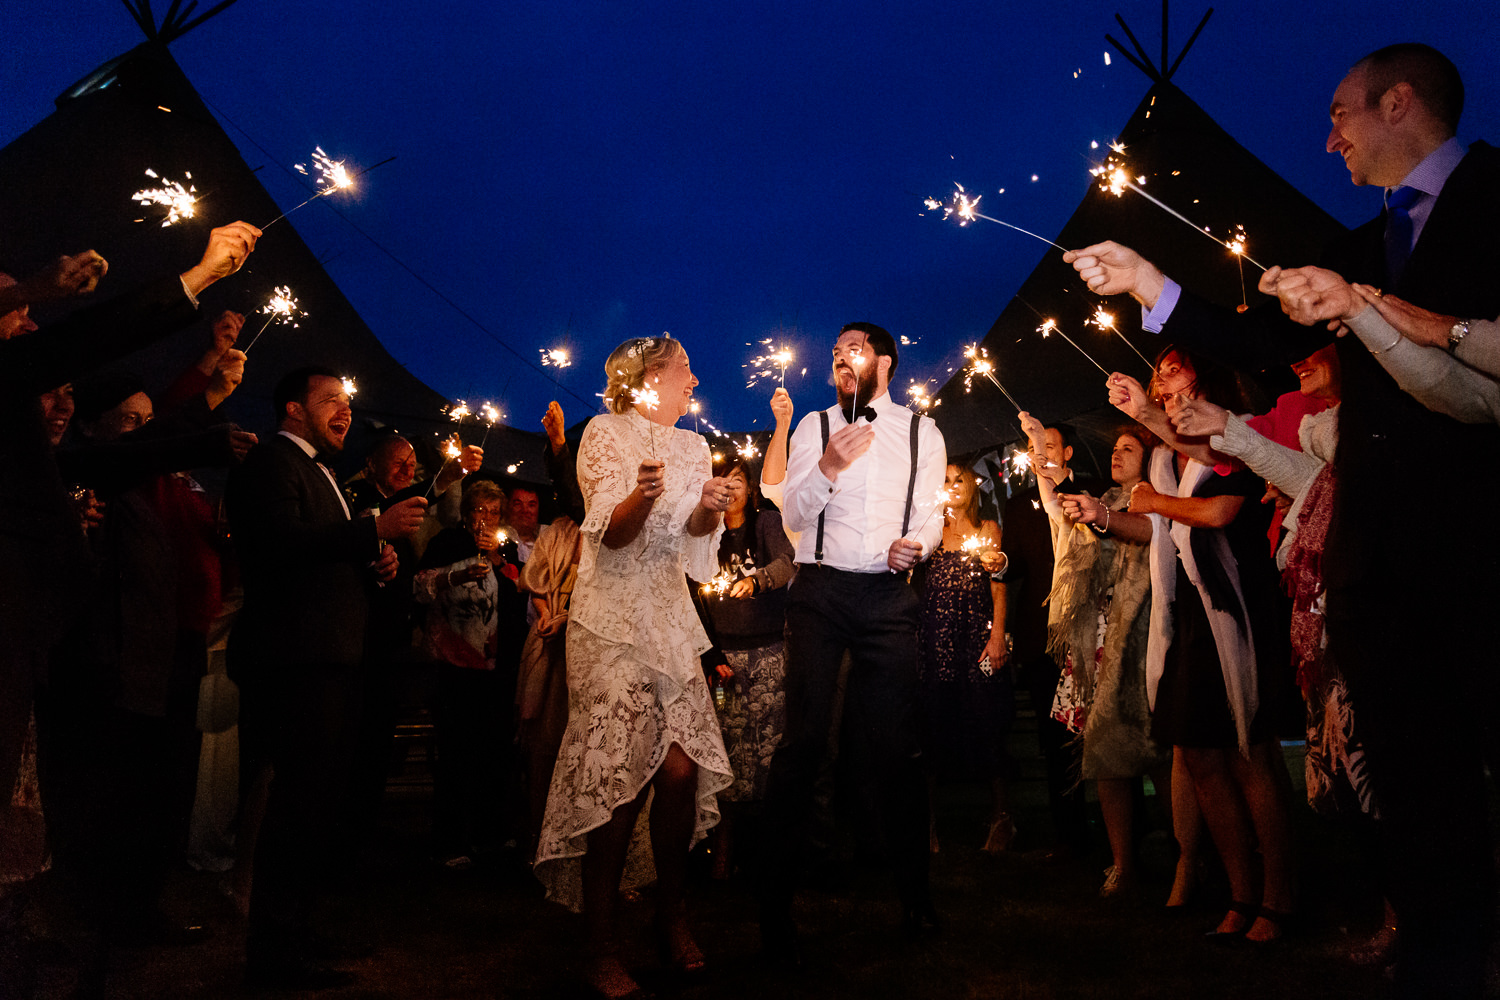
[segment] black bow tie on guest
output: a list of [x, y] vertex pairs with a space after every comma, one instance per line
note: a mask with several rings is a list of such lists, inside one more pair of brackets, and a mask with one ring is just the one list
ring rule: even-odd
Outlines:
[[870, 406], [866, 405], [851, 413], [847, 407], [842, 411], [849, 423], [852, 424], [861, 416], [867, 419], [867, 421], [873, 423], [877, 416], [876, 411]]

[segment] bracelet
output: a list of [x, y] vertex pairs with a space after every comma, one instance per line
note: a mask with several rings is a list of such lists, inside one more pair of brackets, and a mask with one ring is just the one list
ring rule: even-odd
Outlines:
[[1378, 355], [1390, 351], [1402, 341], [1403, 335], [1398, 332], [1395, 340], [1384, 348], [1378, 350], [1371, 348], [1369, 352], [1373, 355]]
[[1110, 529], [1109, 526], [1111, 510], [1107, 506], [1104, 507], [1105, 517], [1105, 521], [1103, 530], [1107, 533]]

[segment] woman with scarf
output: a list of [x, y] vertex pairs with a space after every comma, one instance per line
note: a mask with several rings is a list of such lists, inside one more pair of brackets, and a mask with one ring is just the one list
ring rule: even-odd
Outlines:
[[[1152, 739], [1174, 747], [1174, 777], [1186, 772], [1213, 842], [1223, 861], [1233, 894], [1230, 908], [1210, 937], [1265, 943], [1280, 937], [1294, 904], [1288, 808], [1291, 787], [1273, 730], [1285, 638], [1274, 621], [1275, 570], [1264, 554], [1267, 509], [1255, 501], [1263, 494], [1259, 478], [1240, 466], [1219, 471], [1172, 448], [1159, 448], [1151, 460], [1149, 477], [1133, 489], [1127, 514], [1111, 516], [1112, 530], [1124, 537], [1149, 541], [1153, 599], [1147, 657], [1147, 690], [1152, 703]], [[1149, 427], [1199, 397], [1242, 412], [1246, 409], [1234, 375], [1180, 349], [1168, 348], [1158, 357], [1149, 393], [1130, 377], [1115, 373], [1109, 379], [1110, 402]], [[1179, 867], [1176, 897], [1192, 876]], [[1258, 845], [1264, 870], [1258, 874], [1253, 859]]]
[[[1132, 426], [1119, 432], [1111, 457], [1111, 476], [1117, 485], [1098, 497], [1057, 493], [1043, 458], [1043, 426], [1031, 414], [1021, 413], [1021, 421], [1030, 441], [1042, 502], [1055, 527], [1053, 588], [1049, 600], [1049, 654], [1064, 665], [1054, 708], [1059, 718], [1082, 737], [1081, 779], [1094, 781], [1113, 857], [1099, 894], [1106, 899], [1126, 891], [1134, 883], [1134, 785], [1149, 772], [1162, 801], [1172, 802], [1171, 750], [1152, 739], [1145, 671], [1151, 602], [1149, 546], [1114, 533], [1135, 486], [1142, 481], [1156, 439], [1142, 427]], [[1181, 811], [1188, 828], [1176, 831], [1189, 867], [1196, 862], [1197, 809], [1190, 807]]]

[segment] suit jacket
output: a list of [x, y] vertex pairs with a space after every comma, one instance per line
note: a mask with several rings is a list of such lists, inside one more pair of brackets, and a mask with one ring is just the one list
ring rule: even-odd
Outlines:
[[280, 671], [295, 671], [312, 667], [354, 667], [361, 660], [374, 578], [367, 565], [379, 555], [379, 542], [373, 517], [347, 518], [337, 490], [319, 465], [287, 437], [277, 434], [255, 446], [228, 479], [226, 497], [232, 536], [242, 567], [245, 601], [229, 647], [230, 670], [237, 682]]
[[[1323, 565], [1329, 592], [1329, 613], [1378, 614], [1383, 591], [1400, 591], [1405, 602], [1432, 602], [1417, 615], [1453, 617], [1482, 610], [1500, 572], [1500, 534], [1485, 524], [1458, 539], [1447, 494], [1435, 484], [1444, 476], [1462, 476], [1467, 494], [1491, 498], [1500, 486], [1500, 429], [1463, 424], [1428, 410], [1402, 391], [1354, 336], [1338, 339], [1343, 385], [1335, 472], [1338, 488]], [[1500, 254], [1489, 248], [1500, 221], [1500, 149], [1476, 141], [1446, 182], [1398, 284], [1386, 281], [1383, 246], [1384, 212], [1331, 245], [1322, 263], [1350, 280], [1374, 285], [1428, 309], [1461, 317], [1500, 316], [1500, 284], [1494, 277]], [[1303, 327], [1282, 316], [1274, 304], [1255, 312], [1248, 331], [1242, 318], [1185, 293], [1162, 332], [1165, 338], [1246, 368], [1286, 364], [1311, 354], [1332, 337], [1323, 327]], [[1367, 604], [1362, 612], [1344, 602]]]

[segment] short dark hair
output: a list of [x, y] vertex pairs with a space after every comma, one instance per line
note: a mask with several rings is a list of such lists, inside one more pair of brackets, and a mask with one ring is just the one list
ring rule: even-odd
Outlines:
[[1456, 133], [1464, 102], [1464, 87], [1456, 66], [1444, 55], [1430, 46], [1419, 43], [1398, 43], [1376, 50], [1356, 63], [1354, 69], [1363, 69], [1366, 74], [1366, 106], [1375, 107], [1386, 92], [1399, 83], [1408, 83], [1416, 96], [1431, 113], [1447, 126], [1451, 133]]
[[1059, 433], [1063, 448], [1075, 448], [1077, 443], [1077, 434], [1072, 426], [1064, 422], [1058, 422], [1051, 424], [1045, 425], [1044, 430], [1054, 430]]
[[317, 377], [326, 377], [338, 379], [339, 375], [330, 369], [322, 366], [305, 366], [288, 373], [278, 381], [273, 391], [273, 405], [276, 427], [280, 427], [286, 419], [286, 408], [289, 403], [296, 402], [305, 404], [311, 380]]
[[872, 349], [877, 357], [887, 357], [892, 360], [887, 374], [888, 383], [893, 378], [899, 362], [899, 358], [895, 339], [887, 330], [875, 324], [866, 322], [853, 322], [844, 324], [839, 333], [841, 337], [845, 332], [856, 331], [865, 334], [866, 342]]

